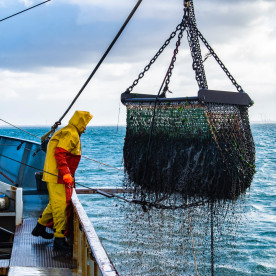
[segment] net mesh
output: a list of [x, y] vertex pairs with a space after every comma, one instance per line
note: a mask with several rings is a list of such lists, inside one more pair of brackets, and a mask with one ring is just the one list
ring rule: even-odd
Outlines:
[[158, 102], [156, 107], [154, 124], [150, 136], [154, 109], [154, 103], [137, 102], [133, 103], [127, 103], [127, 125], [124, 149], [124, 157], [127, 185], [134, 188], [134, 196], [145, 202], [152, 204], [157, 208], [163, 206], [159, 203], [165, 200], [167, 206], [174, 208], [187, 200], [194, 201], [199, 198], [215, 199], [235, 199], [249, 187], [252, 181], [255, 170], [255, 147], [250, 128], [248, 116], [248, 107], [243, 106], [224, 104], [204, 103], [186, 98], [187, 100], [178, 101]]

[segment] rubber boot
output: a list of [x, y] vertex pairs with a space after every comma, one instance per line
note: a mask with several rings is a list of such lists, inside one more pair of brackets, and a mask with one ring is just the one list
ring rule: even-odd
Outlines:
[[65, 238], [59, 238], [55, 237], [54, 242], [54, 250], [66, 252], [70, 252], [72, 249], [69, 244], [65, 241]]
[[42, 224], [37, 223], [37, 224], [33, 230], [32, 233], [32, 235], [37, 237], [40, 236], [45, 239], [51, 239], [55, 236], [51, 233], [46, 232], [46, 226], [40, 225]]

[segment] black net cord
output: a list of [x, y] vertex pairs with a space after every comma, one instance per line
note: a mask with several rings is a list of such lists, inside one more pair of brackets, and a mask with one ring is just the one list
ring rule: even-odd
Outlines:
[[[152, 119], [149, 136], [147, 148], [147, 152], [146, 159], [145, 167], [143, 177], [143, 182], [147, 172], [148, 160], [150, 152], [150, 148], [152, 136], [154, 125], [156, 112], [157, 102], [157, 98], [159, 97], [163, 87], [167, 79], [169, 78], [175, 62], [176, 60], [176, 55], [178, 54], [178, 50], [181, 43], [181, 40], [183, 36], [183, 33], [185, 29], [185, 24], [181, 29], [179, 35], [178, 34], [178, 39], [176, 43], [176, 47], [174, 50], [173, 56], [171, 60], [170, 64], [168, 68], [165, 76], [159, 90], [155, 100], [153, 114]], [[168, 82], [166, 85], [167, 88], [168, 84]]]
[[214, 202], [215, 201], [211, 200], [211, 207], [210, 205], [211, 211], [210, 213], [211, 217], [211, 226], [210, 224], [211, 228], [210, 226], [211, 234], [211, 275], [214, 276]]

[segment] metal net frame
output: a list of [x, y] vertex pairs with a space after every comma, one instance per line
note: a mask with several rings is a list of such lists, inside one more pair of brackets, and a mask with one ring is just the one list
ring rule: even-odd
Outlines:
[[249, 187], [255, 171], [255, 149], [248, 118], [248, 107], [228, 104], [203, 103], [199, 101], [186, 99], [186, 101], [162, 102], [157, 104], [155, 112], [155, 121], [151, 136], [151, 141], [149, 149], [148, 144], [154, 107], [154, 103], [127, 103], [127, 125], [124, 149], [124, 163], [130, 185], [134, 185], [135, 191], [148, 196], [147, 200], [157, 201], [165, 195], [169, 196], [176, 194], [184, 198], [206, 197], [210, 199], [235, 199]]
[[[227, 229], [231, 232], [239, 220], [240, 211], [235, 214], [236, 204], [240, 201], [239, 196], [245, 193], [250, 186], [255, 172], [255, 147], [249, 123], [248, 108], [254, 103], [233, 77], [197, 28], [192, 0], [184, 0], [184, 15], [182, 21], [131, 85], [121, 96], [121, 100], [127, 109], [127, 120], [126, 134], [123, 152], [125, 171], [125, 186], [134, 190], [132, 202], [137, 204], [133, 212], [133, 220], [139, 220], [140, 204], [144, 214], [168, 214], [167, 230], [172, 233], [171, 219], [176, 218], [177, 225], [181, 226], [177, 231], [177, 236], [181, 236], [184, 241], [191, 237], [195, 269], [200, 268], [200, 273], [214, 275], [215, 269], [215, 262], [221, 257], [214, 252], [221, 244], [224, 248], [227, 241], [220, 240]], [[193, 62], [193, 68], [199, 89], [196, 97], [166, 98], [172, 74], [184, 31], [186, 31], [189, 46]], [[173, 55], [166, 74], [157, 95], [131, 93], [140, 80], [166, 48], [175, 36], [177, 40]], [[238, 91], [232, 92], [209, 90], [206, 77], [200, 48], [199, 38]], [[159, 251], [160, 229], [153, 237]], [[210, 266], [205, 272], [201, 265], [206, 262], [209, 258]], [[195, 231], [204, 235], [196, 235], [194, 240], [192, 234], [193, 222]], [[139, 237], [139, 228], [129, 231]], [[186, 262], [190, 263], [189, 255], [185, 249]], [[195, 246], [200, 252], [200, 258], [196, 253]], [[198, 258], [200, 266], [196, 267]], [[184, 258], [181, 254], [181, 264]], [[162, 220], [161, 225], [166, 221]], [[153, 218], [158, 221], [158, 217]]]
[[[122, 95], [121, 99], [127, 110], [127, 124], [124, 148], [124, 162], [126, 177], [126, 186], [134, 188], [134, 196], [141, 205], [159, 208], [184, 208], [189, 207], [186, 202], [201, 204], [206, 201], [235, 199], [249, 188], [255, 172], [255, 148], [248, 117], [248, 109], [253, 102], [233, 77], [197, 28], [192, 0], [184, 0], [184, 14], [181, 22], [133, 83]], [[192, 97], [167, 99], [166, 95], [184, 31], [186, 31], [193, 62], [193, 68], [199, 88], [198, 96]], [[167, 72], [157, 95], [133, 94], [132, 91], [139, 81], [150, 68], [174, 37], [177, 38], [175, 49]], [[207, 80], [205, 74], [200, 48], [199, 39], [203, 42], [209, 52], [213, 56], [239, 93], [231, 92], [208, 90]]]

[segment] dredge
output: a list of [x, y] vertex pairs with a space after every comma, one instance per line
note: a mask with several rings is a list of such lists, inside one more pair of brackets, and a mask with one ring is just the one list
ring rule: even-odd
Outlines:
[[[235, 199], [250, 186], [255, 172], [255, 148], [248, 117], [248, 108], [254, 103], [230, 73], [198, 29], [196, 23], [193, 2], [186, 0], [184, 4], [184, 14], [182, 20], [134, 82], [121, 96], [121, 100], [127, 109], [127, 126], [124, 150], [124, 162], [129, 182], [133, 186], [144, 202], [151, 201], [151, 205], [167, 195], [178, 194], [186, 201], [187, 197], [206, 197], [210, 199]], [[193, 97], [167, 98], [170, 82], [178, 53], [185, 31], [187, 36], [193, 62], [192, 66], [199, 89], [197, 96]], [[132, 93], [135, 87], [175, 37], [177, 41], [169, 66], [159, 89], [157, 95], [142, 94]], [[237, 90], [236, 92], [209, 90], [207, 82], [200, 45], [200, 41], [205, 45], [209, 52], [208, 56], [213, 56]]]

